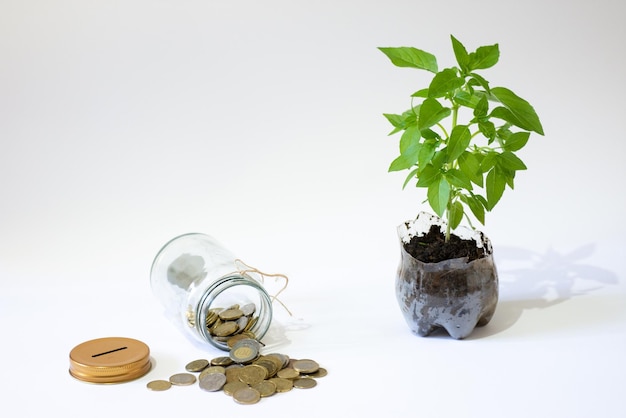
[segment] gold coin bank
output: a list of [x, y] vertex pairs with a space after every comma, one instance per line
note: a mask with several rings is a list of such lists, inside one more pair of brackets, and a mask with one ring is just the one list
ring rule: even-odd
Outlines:
[[272, 300], [260, 281], [228, 250], [212, 237], [201, 233], [192, 233], [179, 236], [166, 243], [155, 256], [150, 273], [151, 290], [164, 307], [165, 315], [188, 337], [203, 344], [208, 344], [226, 351], [230, 349], [228, 342], [238, 336], [243, 336], [260, 340], [268, 331], [272, 318]]

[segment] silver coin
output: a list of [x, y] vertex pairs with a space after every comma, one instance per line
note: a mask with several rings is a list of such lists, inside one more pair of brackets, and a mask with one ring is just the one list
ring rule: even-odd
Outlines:
[[202, 376], [199, 380], [199, 387], [206, 391], [213, 392], [218, 391], [222, 389], [226, 382], [226, 375], [221, 373], [213, 373], [207, 374]]
[[188, 373], [180, 373], [170, 376], [169, 380], [173, 385], [182, 386], [186, 386], [191, 385], [195, 383], [197, 379], [196, 379], [195, 375]]
[[251, 316], [256, 311], [256, 307], [254, 303], [249, 303], [244, 305], [240, 308], [244, 315], [245, 316]]
[[247, 325], [248, 325], [249, 319], [248, 317], [244, 316], [241, 317], [236, 320], [238, 321], [236, 321], [239, 328], [239, 331], [241, 331], [245, 330]]
[[300, 360], [295, 360], [292, 365], [293, 369], [301, 373], [307, 374], [314, 373], [319, 369], [319, 364], [313, 360], [307, 359], [302, 359]]

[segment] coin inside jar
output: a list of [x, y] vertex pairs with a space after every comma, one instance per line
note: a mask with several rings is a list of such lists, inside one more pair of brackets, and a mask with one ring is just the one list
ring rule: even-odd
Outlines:
[[225, 321], [231, 321], [236, 320], [244, 316], [244, 314], [241, 309], [235, 308], [230, 308], [232, 309], [227, 309], [219, 313], [219, 318]]
[[240, 308], [243, 313], [243, 315], [248, 317], [253, 315], [255, 313], [256, 309], [256, 305], [253, 303], [249, 303], [244, 305]]
[[[212, 340], [220, 347], [224, 349], [232, 347], [232, 343], [230, 343], [230, 339], [239, 335], [244, 335], [250, 338], [256, 338], [252, 330], [257, 324], [259, 317], [254, 315], [256, 311], [256, 305], [253, 303], [248, 303], [242, 306], [235, 304], [227, 308], [212, 308], [207, 311], [205, 325]], [[193, 327], [193, 322], [189, 324]]]
[[235, 333], [239, 328], [236, 322], [232, 322], [227, 322], [221, 323], [217, 325], [216, 324], [213, 334], [217, 337], [223, 337], [231, 335]]

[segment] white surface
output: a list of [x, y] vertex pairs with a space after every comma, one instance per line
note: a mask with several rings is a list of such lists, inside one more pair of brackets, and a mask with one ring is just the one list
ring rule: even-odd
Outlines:
[[[0, 322], [3, 366], [1, 414], [15, 416], [178, 416], [252, 414], [259, 417], [369, 415], [443, 417], [622, 417], [626, 342], [626, 305], [623, 180], [625, 69], [623, 5], [620, 1], [570, 2], [450, 1], [441, 12], [437, 2], [397, 1], [14, 1], [0, 1]], [[484, 228], [494, 245], [501, 281], [501, 299], [493, 321], [465, 341], [454, 341], [444, 335], [422, 338], [411, 335], [396, 305], [392, 284], [399, 255], [395, 226], [418, 213], [423, 195], [399, 189], [405, 176], [385, 173], [398, 148], [381, 113], [403, 111], [408, 95], [424, 83], [418, 72], [393, 67], [376, 46], [417, 46], [440, 56], [440, 66], [452, 65], [450, 32], [470, 48], [500, 42], [502, 62], [485, 76], [530, 100], [541, 117], [547, 137], [533, 137], [521, 156], [530, 168], [517, 177], [515, 193], [507, 192]], [[313, 357], [330, 371], [314, 390], [285, 393], [247, 408], [220, 394], [205, 393], [196, 387], [173, 388], [163, 393], [149, 392], [145, 383], [181, 371], [189, 360], [223, 354], [190, 345], [164, 318], [149, 289], [148, 273], [152, 257], [169, 238], [192, 230], [211, 234], [252, 266], [289, 275], [290, 283], [283, 299], [295, 315], [291, 319], [279, 309], [273, 330], [274, 348], [295, 357]], [[114, 335], [137, 338], [150, 345], [156, 365], [147, 376], [128, 384], [109, 386], [83, 384], [67, 375], [69, 350], [85, 340]]]

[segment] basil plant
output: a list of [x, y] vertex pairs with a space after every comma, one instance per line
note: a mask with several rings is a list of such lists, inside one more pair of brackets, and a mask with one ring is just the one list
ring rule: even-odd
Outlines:
[[452, 47], [458, 66], [439, 70], [436, 57], [430, 53], [411, 47], [379, 47], [395, 66], [414, 68], [432, 73], [432, 78], [428, 86], [411, 94], [411, 107], [400, 114], [383, 114], [394, 128], [389, 135], [400, 134], [399, 146], [400, 155], [393, 160], [389, 168], [390, 172], [409, 170], [403, 189], [414, 179], [417, 187], [427, 188], [427, 202], [435, 213], [447, 221], [446, 240], [450, 239], [450, 231], [458, 227], [465, 216], [470, 226], [474, 229], [467, 210], [484, 226], [486, 211], [491, 211], [500, 200], [507, 186], [513, 190], [516, 172], [528, 168], [516, 153], [526, 145], [532, 131], [543, 136], [542, 125], [533, 107], [525, 100], [506, 87], [491, 87], [487, 79], [478, 72], [492, 67], [498, 62], [500, 53], [498, 44], [480, 47], [470, 54], [460, 41], [451, 35]]

